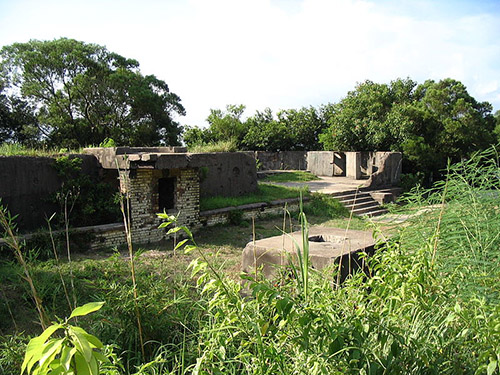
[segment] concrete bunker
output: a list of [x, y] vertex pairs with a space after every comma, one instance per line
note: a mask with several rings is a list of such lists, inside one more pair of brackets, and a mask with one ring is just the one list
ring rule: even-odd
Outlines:
[[367, 187], [372, 187], [393, 186], [399, 183], [402, 167], [402, 154], [399, 152], [351, 152], [326, 151], [311, 151], [307, 153], [307, 170], [316, 175], [321, 176], [344, 176], [350, 179], [359, 180], [369, 180]]
[[[371, 232], [366, 231], [350, 230], [317, 226], [309, 228], [309, 254], [312, 267], [316, 269], [322, 269], [332, 264], [340, 264], [341, 271], [340, 280], [343, 281], [350, 273], [364, 267], [363, 253], [373, 254], [375, 243]], [[298, 231], [290, 234], [272, 237], [248, 243], [242, 253], [242, 271], [251, 275], [258, 268], [266, 278], [272, 278], [278, 276], [280, 268], [296, 261], [296, 250], [294, 240], [302, 247], [302, 233]]]
[[[87, 148], [84, 152], [95, 156], [104, 170], [119, 170], [120, 190], [129, 198], [132, 237], [134, 241], [139, 243], [156, 242], [166, 238], [166, 231], [158, 228], [160, 221], [157, 217], [157, 213], [164, 212], [177, 215], [178, 224], [194, 229], [201, 227], [200, 216], [200, 170], [204, 168], [214, 171], [221, 170], [218, 174], [214, 175], [218, 184], [227, 185], [243, 194], [247, 192], [248, 188], [257, 188], [255, 164], [252, 157], [243, 153], [201, 153], [197, 154], [187, 153], [185, 147], [162, 147], [148, 148], [118, 147], [116, 148]], [[223, 175], [225, 170], [230, 176]], [[252, 186], [247, 180], [254, 181]], [[227, 167], [222, 171], [221, 166]]]

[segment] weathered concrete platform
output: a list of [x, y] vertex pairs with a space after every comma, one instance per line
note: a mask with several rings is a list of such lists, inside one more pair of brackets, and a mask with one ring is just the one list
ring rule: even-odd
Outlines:
[[339, 176], [332, 177], [324, 176], [316, 176], [320, 179], [318, 180], [299, 182], [277, 182], [272, 184], [298, 188], [304, 187], [308, 187], [309, 191], [325, 194], [333, 194], [335, 193], [359, 189], [366, 188], [368, 183], [368, 179], [362, 179], [356, 180], [351, 178]]
[[[333, 263], [342, 262], [341, 271], [341, 282], [353, 271], [362, 268], [364, 262], [359, 256], [361, 252], [373, 253], [375, 243], [371, 232], [316, 226], [309, 228], [309, 252], [312, 268], [321, 269]], [[243, 251], [242, 258], [242, 271], [249, 274], [255, 273], [256, 266], [266, 278], [271, 278], [277, 275], [279, 267], [286, 266], [292, 261], [297, 261], [297, 252], [293, 239], [302, 247], [302, 233], [298, 231], [290, 234], [272, 237], [248, 243]]]

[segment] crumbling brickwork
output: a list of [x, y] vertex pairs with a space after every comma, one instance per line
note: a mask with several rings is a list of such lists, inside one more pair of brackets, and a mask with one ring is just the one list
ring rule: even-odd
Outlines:
[[157, 229], [162, 221], [155, 215], [161, 211], [159, 205], [160, 199], [158, 185], [159, 179], [166, 175], [176, 178], [175, 207], [167, 212], [178, 216], [178, 224], [187, 226], [192, 229], [199, 227], [199, 174], [197, 169], [174, 169], [166, 171], [144, 168], [120, 171], [120, 181], [122, 193], [128, 196], [130, 209], [132, 237], [133, 242], [144, 243], [156, 242], [166, 238], [166, 229]]

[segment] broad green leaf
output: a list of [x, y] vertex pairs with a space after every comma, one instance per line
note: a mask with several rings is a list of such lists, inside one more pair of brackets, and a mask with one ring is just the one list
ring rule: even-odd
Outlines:
[[61, 328], [63, 328], [63, 325], [59, 324], [54, 324], [50, 326], [38, 337], [44, 342], [56, 331]]
[[22, 364], [21, 370], [21, 374], [23, 374], [25, 370], [29, 373], [33, 364], [37, 362], [44, 348], [43, 345], [44, 341], [42, 337], [38, 336], [38, 337], [31, 339], [27, 346], [25, 355], [24, 360]]
[[179, 232], [181, 229], [182, 231], [182, 227], [175, 227], [170, 229], [169, 229], [167, 233], [167, 234], [171, 234]]
[[181, 241], [175, 246], [174, 250], [176, 250], [186, 243], [188, 240], [189, 242], [189, 239], [185, 239]]
[[25, 357], [23, 362], [21, 370], [21, 375], [26, 369], [29, 374], [34, 364], [37, 363], [40, 358], [45, 347], [44, 344], [45, 342], [54, 332], [63, 327], [61, 324], [55, 324], [48, 327], [41, 335], [30, 340], [27, 346], [26, 351]]
[[92, 355], [92, 350], [90, 347], [89, 343], [85, 337], [84, 335], [79, 332], [72, 329], [74, 327], [70, 327], [69, 332], [73, 342], [78, 352], [83, 356], [86, 361], [90, 361], [90, 359]]
[[89, 367], [92, 375], [99, 375], [99, 367], [96, 358], [93, 356], [90, 361]]
[[67, 346], [65, 346], [62, 350], [60, 360], [62, 367], [67, 371], [69, 371], [71, 364], [71, 360], [73, 356], [76, 352], [76, 348], [71, 348]]
[[74, 309], [69, 318], [70, 319], [74, 317], [83, 316], [98, 310], [103, 306], [105, 302], [92, 302], [84, 305], [76, 308], [77, 309]]
[[191, 252], [196, 249], [196, 246], [190, 245], [186, 245], [184, 248], [184, 252], [185, 254], [189, 254]]
[[495, 360], [491, 360], [493, 361], [490, 361], [487, 367], [487, 375], [490, 375], [494, 373], [497, 367], [497, 361]]
[[64, 342], [64, 339], [53, 339], [46, 344], [39, 361], [39, 365], [42, 367], [45, 363], [46, 361], [50, 362], [51, 357], [55, 356], [56, 355], [61, 351], [63, 342]]
[[189, 238], [192, 238], [193, 237], [192, 232], [185, 226], [183, 226], [181, 227], [183, 231], [187, 234]]
[[79, 375], [91, 375], [91, 371], [89, 367], [88, 361], [86, 361], [84, 357], [78, 352], [75, 354], [76, 372]]
[[99, 349], [103, 347], [103, 345], [101, 341], [96, 337], [86, 332], [86, 331], [79, 327], [75, 326], [71, 326], [72, 329], [79, 332], [80, 334], [84, 336], [91, 345], [92, 346]]

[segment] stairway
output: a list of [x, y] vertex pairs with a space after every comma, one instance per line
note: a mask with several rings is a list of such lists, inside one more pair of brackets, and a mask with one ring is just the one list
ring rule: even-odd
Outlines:
[[388, 212], [386, 209], [382, 208], [378, 202], [372, 198], [369, 191], [357, 190], [352, 190], [348, 191], [344, 191], [330, 194], [337, 199], [350, 211], [355, 215], [363, 217], [369, 217], [382, 215]]

